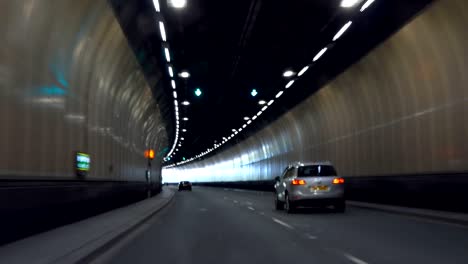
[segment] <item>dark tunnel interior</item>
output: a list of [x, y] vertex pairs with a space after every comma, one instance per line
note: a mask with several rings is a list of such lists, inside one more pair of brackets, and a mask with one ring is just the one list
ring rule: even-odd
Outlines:
[[315, 261], [319, 263], [467, 263], [468, 223], [468, 89], [468, 32], [468, 3], [463, 0], [302, 0], [280, 1], [252, 0], [221, 1], [199, 0], [21, 0], [4, 0], [0, 2], [0, 220], [0, 263], [142, 263], [155, 258], [163, 263], [245, 263]]

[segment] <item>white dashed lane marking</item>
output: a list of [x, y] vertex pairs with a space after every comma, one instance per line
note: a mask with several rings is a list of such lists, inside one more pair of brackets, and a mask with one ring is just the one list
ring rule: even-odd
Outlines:
[[238, 201], [237, 200], [233, 200], [234, 203], [238, 203]]
[[292, 226], [278, 219], [274, 218], [272, 218], [273, 221], [277, 223], [290, 229], [294, 229]]
[[246, 207], [249, 209], [253, 211], [256, 210], [254, 208], [249, 206], [250, 207]]

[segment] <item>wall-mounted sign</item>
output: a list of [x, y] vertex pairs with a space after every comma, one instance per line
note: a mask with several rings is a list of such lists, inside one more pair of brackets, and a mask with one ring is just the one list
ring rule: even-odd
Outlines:
[[90, 160], [91, 162], [90, 156], [89, 154], [81, 152], [76, 152], [75, 157], [75, 169], [78, 176], [82, 177], [87, 175], [87, 173], [90, 169]]

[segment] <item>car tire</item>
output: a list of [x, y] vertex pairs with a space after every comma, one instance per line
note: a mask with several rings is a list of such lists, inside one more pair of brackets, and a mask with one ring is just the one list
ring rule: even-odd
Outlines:
[[285, 196], [285, 203], [284, 208], [288, 214], [290, 214], [294, 213], [296, 208], [295, 207], [294, 203], [293, 202], [289, 200], [289, 197], [287, 193]]
[[345, 200], [340, 200], [342, 201], [337, 202], [334, 206], [335, 211], [340, 213], [344, 213], [346, 210], [346, 205]]
[[278, 198], [278, 194], [276, 192], [275, 194], [275, 200], [274, 198], [275, 208], [277, 210], [283, 210], [284, 208], [284, 203], [279, 200]]

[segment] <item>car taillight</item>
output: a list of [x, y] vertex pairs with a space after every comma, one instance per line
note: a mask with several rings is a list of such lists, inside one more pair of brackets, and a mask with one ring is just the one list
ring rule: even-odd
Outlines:
[[305, 180], [301, 180], [293, 179], [292, 182], [293, 185], [304, 185], [306, 184]]
[[344, 183], [344, 179], [342, 178], [336, 178], [333, 180], [333, 184], [343, 184]]

